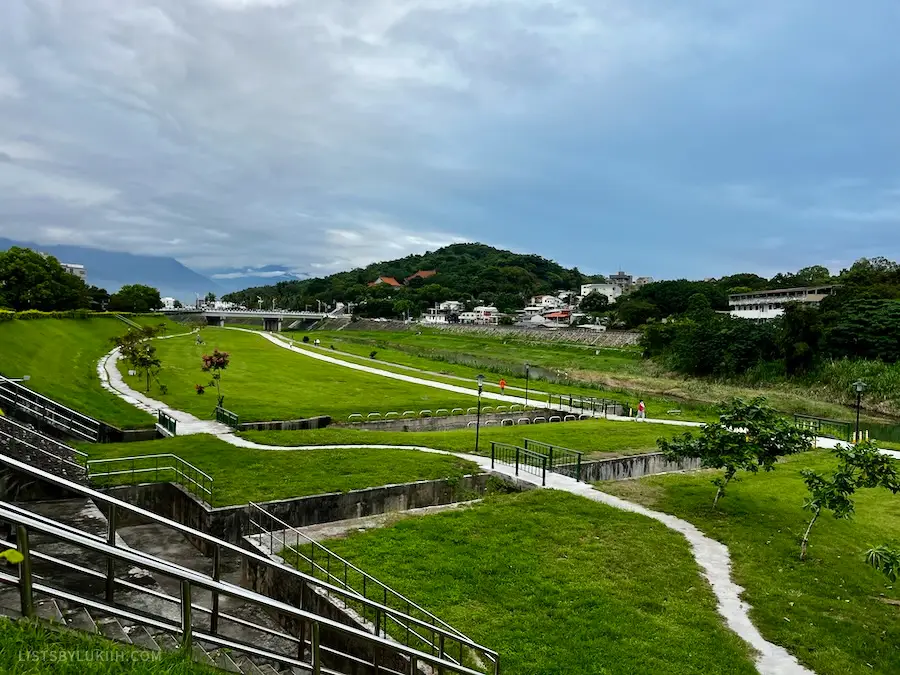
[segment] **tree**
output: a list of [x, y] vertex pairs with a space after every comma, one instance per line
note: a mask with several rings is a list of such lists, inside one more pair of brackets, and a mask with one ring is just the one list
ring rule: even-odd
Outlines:
[[183, 305], [181, 301], [176, 299], [175, 301], [174, 299], [173, 307], [177, 309], [183, 308]]
[[700, 458], [702, 467], [724, 469], [724, 475], [711, 481], [717, 488], [713, 504], [716, 505], [740, 469], [756, 473], [761, 468], [768, 472], [773, 469], [776, 461], [781, 457], [797, 453], [810, 448], [811, 435], [796, 426], [766, 404], [765, 398], [759, 397], [747, 402], [736, 398], [722, 408], [719, 423], [705, 425], [698, 437], [688, 432], [671, 440], [661, 439], [657, 441], [659, 447], [670, 461], [676, 461], [686, 458]]
[[[221, 391], [221, 373], [227, 368], [230, 363], [230, 355], [226, 352], [220, 352], [215, 348], [211, 355], [203, 355], [201, 371], [206, 372], [213, 372], [212, 379], [206, 386], [215, 386], [217, 393], [217, 407], [221, 408], [223, 406], [224, 396]], [[197, 393], [202, 395], [205, 391], [205, 386], [196, 384], [195, 389]]]
[[124, 286], [117, 292], [110, 297], [109, 306], [110, 311], [125, 312], [146, 313], [160, 309], [163, 305], [159, 291], [149, 286], [138, 284]]
[[13, 247], [0, 253], [0, 306], [9, 307], [17, 311], [31, 310], [50, 311], [62, 311], [90, 307], [90, 299], [87, 286], [80, 278], [66, 271], [54, 257], [42, 255], [30, 249], [18, 247]]
[[215, 303], [216, 299], [216, 294], [211, 292], [208, 292], [205, 297], [205, 302], [210, 304]]
[[97, 311], [105, 311], [110, 301], [110, 294], [104, 289], [93, 285], [88, 288], [88, 295], [90, 299], [90, 305], [92, 310]]
[[162, 393], [166, 393], [166, 387], [159, 382], [158, 375], [161, 369], [161, 361], [156, 353], [156, 349], [151, 340], [165, 331], [165, 325], [161, 324], [157, 326], [146, 326], [131, 329], [123, 335], [112, 339], [113, 343], [117, 346], [122, 357], [132, 369], [145, 376], [146, 380], [146, 391], [150, 392], [151, 378], [156, 380]]
[[604, 313], [608, 309], [609, 303], [609, 297], [606, 295], [595, 290], [587, 294], [582, 300], [579, 306], [580, 310], [588, 314], [597, 315]]
[[838, 444], [833, 451], [839, 461], [837, 470], [829, 477], [808, 469], [801, 472], [810, 495], [804, 501], [803, 508], [813, 514], [801, 542], [800, 560], [805, 559], [811, 530], [818, 519], [823, 509], [830, 510], [836, 519], [850, 519], [855, 509], [852, 497], [857, 489], [883, 487], [895, 494], [900, 490], [900, 479], [893, 458], [881, 453], [874, 442], [868, 441], [856, 445], [848, 444]]
[[892, 548], [883, 544], [865, 551], [865, 562], [875, 569], [882, 572], [891, 582], [896, 582], [897, 578], [900, 573], [900, 550]]
[[785, 369], [788, 375], [800, 374], [811, 371], [820, 354], [823, 340], [823, 325], [821, 315], [817, 308], [806, 303], [790, 303], [785, 306], [784, 314], [781, 320], [778, 340], [780, 348], [784, 355]]

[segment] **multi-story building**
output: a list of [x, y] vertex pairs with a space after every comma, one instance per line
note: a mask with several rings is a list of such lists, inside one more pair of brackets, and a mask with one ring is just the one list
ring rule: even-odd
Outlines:
[[424, 323], [439, 324], [455, 323], [464, 305], [458, 301], [446, 301], [438, 303], [433, 307], [427, 309], [423, 319]]
[[565, 303], [563, 299], [553, 295], [542, 295], [538, 296], [535, 296], [530, 299], [530, 305], [533, 306], [540, 307], [543, 309], [554, 309], [564, 307]]
[[498, 324], [501, 315], [495, 306], [477, 306], [470, 312], [463, 312], [459, 314], [459, 319], [461, 323], [477, 324], [484, 325], [494, 325]]
[[833, 294], [837, 286], [833, 285], [791, 288], [735, 294], [729, 295], [729, 308], [731, 316], [757, 320], [766, 320], [781, 316], [784, 312], [784, 306], [789, 303], [794, 302], [817, 304], [827, 297]]
[[609, 276], [609, 283], [621, 286], [626, 293], [631, 287], [633, 282], [633, 278], [631, 274], [628, 274], [620, 270], [615, 274]]
[[598, 284], [585, 284], [581, 286], [581, 298], [583, 298], [593, 291], [607, 296], [610, 304], [614, 303], [625, 291], [621, 285], [610, 283]]
[[65, 271], [75, 276], [79, 277], [82, 281], [86, 281], [86, 270], [84, 266], [80, 264], [61, 263], [61, 265]]

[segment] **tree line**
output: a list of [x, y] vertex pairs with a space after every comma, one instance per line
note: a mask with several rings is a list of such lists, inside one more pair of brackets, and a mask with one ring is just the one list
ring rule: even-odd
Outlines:
[[79, 310], [135, 312], [142, 313], [156, 310], [162, 307], [159, 290], [140, 284], [127, 285], [112, 294], [101, 288], [87, 284], [79, 277], [68, 272], [55, 257], [41, 254], [30, 249], [19, 247], [13, 247], [5, 251], [0, 251], [0, 309], [19, 311], [36, 310], [45, 312]]

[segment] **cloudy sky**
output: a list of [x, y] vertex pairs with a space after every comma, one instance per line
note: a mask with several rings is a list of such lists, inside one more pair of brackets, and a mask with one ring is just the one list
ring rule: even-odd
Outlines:
[[200, 270], [277, 264], [318, 274], [465, 240], [541, 254], [592, 273], [624, 269], [657, 277], [702, 277], [747, 270], [768, 274], [819, 262], [837, 269], [866, 254], [900, 258], [900, 1], [760, 0], [553, 0], [2, 0], [0, 11], [0, 235], [47, 244], [66, 243], [173, 256]]

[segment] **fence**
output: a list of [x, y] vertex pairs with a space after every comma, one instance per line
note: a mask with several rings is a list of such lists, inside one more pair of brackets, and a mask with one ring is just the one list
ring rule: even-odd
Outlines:
[[583, 453], [559, 446], [529, 439], [524, 439], [524, 449], [535, 451], [548, 457], [548, 469], [553, 472], [568, 476], [580, 481]]
[[513, 445], [491, 441], [491, 467], [494, 468], [497, 462], [515, 467], [515, 475], [519, 475], [520, 470], [524, 473], [528, 473], [540, 477], [542, 486], [546, 485], [546, 474], [548, 466], [548, 456]]
[[[473, 641], [433, 614], [354, 565], [299, 530], [289, 525], [257, 504], [250, 502], [247, 509], [251, 537], [258, 537], [260, 545], [268, 541], [269, 553], [282, 557], [298, 570], [350, 592], [340, 600], [372, 625], [376, 636], [391, 637], [408, 647], [434, 654], [460, 665], [471, 662], [488, 667], [488, 672], [497, 673], [497, 661], [495, 656], [486, 650], [473, 649]], [[381, 608], [375, 607], [364, 601], [375, 601]], [[434, 633], [434, 628], [443, 632], [439, 636]], [[360, 602], [354, 601], [353, 595], [360, 597]]]
[[94, 419], [77, 412], [7, 378], [0, 376], [0, 401], [25, 411], [40, 421], [61, 430], [74, 437], [92, 442], [100, 442], [102, 434], [102, 424]]
[[570, 410], [586, 410], [592, 413], [613, 414], [618, 414], [625, 409], [625, 405], [620, 401], [611, 399], [601, 398], [587, 397], [569, 394], [556, 394], [550, 393], [548, 396], [548, 407], [553, 408], [554, 406], [561, 409], [566, 408]]
[[96, 485], [131, 485], [142, 482], [172, 482], [180, 485], [203, 501], [211, 502], [213, 487], [213, 478], [204, 472], [174, 454], [167, 453], [120, 458], [96, 459], [87, 461], [88, 478]]
[[237, 428], [239, 425], [239, 416], [235, 413], [221, 407], [222, 406], [216, 406], [215, 413], [216, 421], [227, 425], [233, 428]]
[[172, 436], [177, 436], [177, 420], [163, 411], [164, 410], [158, 410], [158, 425], [161, 427]]
[[814, 433], [818, 436], [833, 438], [844, 441], [850, 442], [852, 437], [852, 423], [796, 414], [794, 416], [795, 424], [800, 428]]

